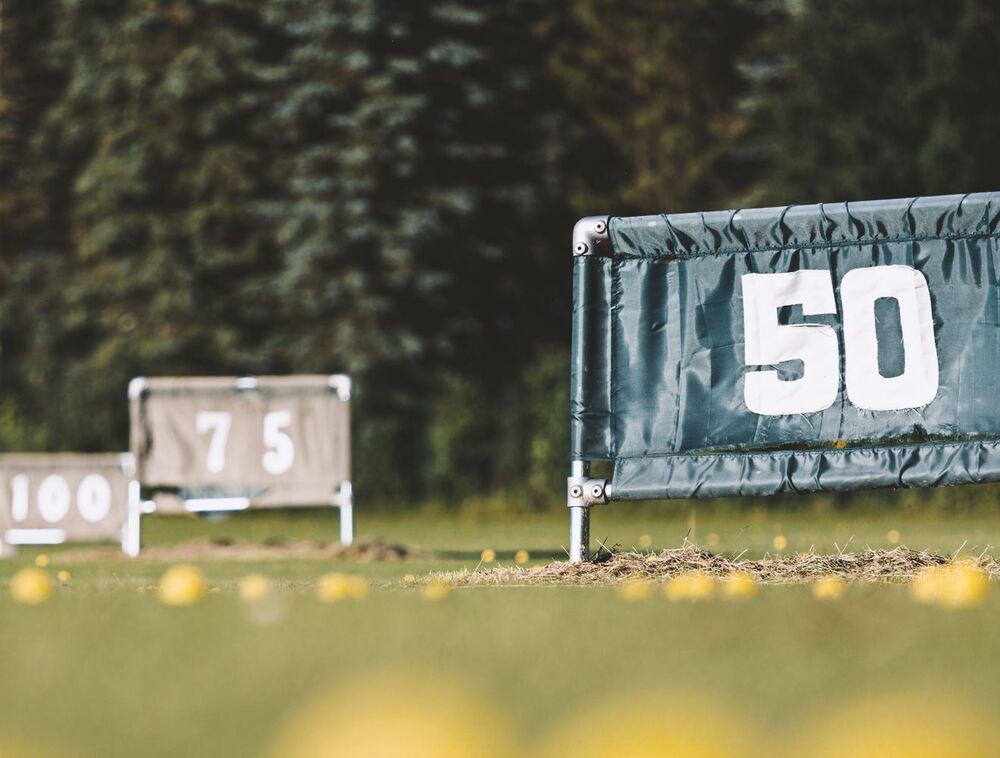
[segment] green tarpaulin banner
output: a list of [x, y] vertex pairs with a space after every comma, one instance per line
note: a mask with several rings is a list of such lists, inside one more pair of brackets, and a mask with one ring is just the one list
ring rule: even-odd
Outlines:
[[997, 244], [1000, 204], [998, 192], [939, 197], [608, 219], [607, 244], [574, 258], [574, 313], [571, 404], [573, 459], [614, 461], [611, 500], [748, 495], [895, 486], [916, 487], [1000, 480], [1000, 282]]

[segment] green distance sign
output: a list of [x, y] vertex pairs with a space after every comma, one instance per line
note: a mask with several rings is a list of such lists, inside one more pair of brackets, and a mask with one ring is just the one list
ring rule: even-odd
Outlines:
[[574, 329], [571, 410], [573, 459], [614, 461], [610, 497], [616, 500], [737, 495], [900, 486], [930, 486], [1000, 480], [1000, 403], [996, 403], [1000, 362], [1000, 298], [998, 294], [997, 253], [1000, 195], [984, 194], [608, 219], [606, 240], [574, 258]]

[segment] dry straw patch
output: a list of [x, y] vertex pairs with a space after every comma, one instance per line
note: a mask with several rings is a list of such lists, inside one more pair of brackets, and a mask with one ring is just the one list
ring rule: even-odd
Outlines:
[[[528, 569], [516, 565], [443, 573], [437, 579], [458, 586], [508, 585], [583, 585], [616, 584], [638, 581], [661, 581], [686, 572], [697, 572], [721, 578], [738, 572], [764, 584], [789, 584], [815, 581], [822, 577], [836, 576], [850, 582], [885, 583], [910, 580], [923, 567], [948, 564], [953, 558], [901, 548], [889, 550], [867, 549], [861, 552], [821, 555], [813, 552], [753, 559], [720, 555], [691, 546], [646, 553], [636, 551], [605, 553], [595, 561], [579, 564], [562, 561]], [[993, 557], [982, 555], [974, 561], [994, 579], [1000, 578], [1000, 564]]]

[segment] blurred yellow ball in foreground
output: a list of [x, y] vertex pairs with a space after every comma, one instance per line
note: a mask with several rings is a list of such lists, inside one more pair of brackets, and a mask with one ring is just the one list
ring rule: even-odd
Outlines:
[[671, 601], [686, 600], [699, 600], [714, 597], [717, 583], [714, 578], [702, 572], [685, 572], [675, 576], [664, 585], [664, 593]]
[[238, 586], [238, 590], [240, 597], [244, 600], [251, 601], [260, 599], [270, 594], [271, 588], [270, 582], [268, 578], [261, 574], [249, 574], [241, 579]]
[[1000, 731], [996, 730], [994, 717], [976, 704], [951, 695], [915, 693], [896, 694], [863, 700], [818, 715], [802, 732], [789, 756], [809, 755], [813, 758], [840, 758], [846, 756], [875, 756], [882, 758], [958, 758], [996, 755], [1000, 744]]
[[448, 596], [452, 590], [451, 586], [443, 582], [433, 580], [425, 584], [421, 589], [421, 593], [424, 598], [428, 600], [441, 600]]
[[639, 538], [638, 542], [640, 547], [644, 549], [648, 549], [652, 546], [653, 542], [652, 537], [648, 534], [642, 534]]
[[179, 564], [169, 568], [161, 578], [158, 590], [158, 597], [161, 603], [172, 606], [179, 606], [192, 604], [200, 600], [204, 595], [207, 589], [205, 577], [200, 568], [187, 564]]
[[496, 554], [494, 550], [488, 548], [483, 550], [480, 557], [482, 562], [486, 563], [490, 563], [496, 561]]
[[755, 578], [750, 574], [745, 572], [735, 572], [726, 576], [722, 583], [721, 590], [723, 597], [730, 599], [745, 599], [754, 597], [757, 593], [759, 589], [759, 585]]
[[37, 567], [28, 567], [17, 571], [10, 580], [10, 592], [13, 599], [19, 603], [34, 605], [42, 604], [50, 599], [54, 590], [54, 583], [49, 573]]
[[68, 584], [71, 578], [71, 574], [68, 570], [62, 569], [57, 574], [57, 578], [61, 584]]
[[47, 568], [50, 564], [50, 559], [48, 555], [44, 554], [39, 554], [34, 561], [35, 566], [42, 568]]
[[496, 758], [518, 754], [511, 728], [492, 705], [435, 670], [422, 673], [378, 673], [360, 677], [297, 710], [278, 733], [267, 754], [273, 758], [326, 758], [342, 755], [358, 758], [465, 758], [469, 756]]
[[628, 601], [637, 601], [646, 599], [652, 596], [653, 592], [653, 587], [649, 582], [638, 580], [631, 580], [622, 584], [617, 587], [617, 594], [622, 598]]
[[891, 544], [898, 544], [901, 538], [901, 534], [897, 529], [892, 529], [887, 532], [887, 541]]
[[520, 549], [515, 553], [514, 557], [515, 563], [522, 565], [528, 562], [530, 555], [528, 551], [524, 549]]
[[333, 602], [348, 599], [362, 599], [367, 596], [369, 589], [368, 581], [361, 577], [351, 576], [340, 573], [329, 573], [320, 578], [316, 592], [319, 599], [324, 602]]
[[688, 697], [674, 698], [648, 695], [644, 697], [628, 696], [624, 699], [600, 700], [580, 714], [570, 716], [544, 739], [533, 754], [538, 758], [561, 758], [569, 754], [579, 758], [607, 758], [611, 756], [626, 756], [633, 758], [729, 758], [750, 755], [755, 736], [752, 727], [723, 704]]
[[828, 576], [815, 581], [812, 585], [811, 591], [814, 597], [821, 600], [835, 600], [841, 598], [845, 592], [846, 586], [844, 580], [836, 576]]
[[960, 561], [949, 565], [931, 566], [920, 569], [910, 586], [911, 594], [920, 602], [935, 604], [950, 608], [961, 608], [978, 606], [984, 602], [989, 592], [989, 576], [983, 569], [970, 562]]
[[788, 541], [786, 537], [781, 534], [777, 534], [773, 539], [772, 543], [775, 550], [780, 552], [785, 550], [788, 545]]

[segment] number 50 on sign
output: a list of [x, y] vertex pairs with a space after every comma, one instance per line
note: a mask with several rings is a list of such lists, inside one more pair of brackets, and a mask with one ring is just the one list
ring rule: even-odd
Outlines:
[[[844, 350], [844, 382], [848, 400], [857, 407], [875, 412], [923, 407], [933, 400], [938, 390], [938, 361], [934, 336], [931, 300], [925, 275], [908, 265], [886, 265], [849, 270], [841, 280], [840, 293]], [[745, 361], [748, 367], [769, 366], [796, 359], [802, 363], [802, 376], [793, 380], [782, 380], [775, 369], [746, 372], [743, 398], [749, 410], [761, 415], [811, 414], [827, 409], [835, 403], [840, 386], [840, 348], [834, 327], [822, 324], [780, 324], [778, 308], [799, 305], [805, 317], [837, 313], [832, 274], [826, 270], [802, 270], [784, 273], [755, 273], [742, 275], [745, 346]], [[878, 330], [875, 315], [876, 301], [883, 299], [894, 300], [898, 307], [905, 367], [898, 376], [882, 376], [878, 360]]]

